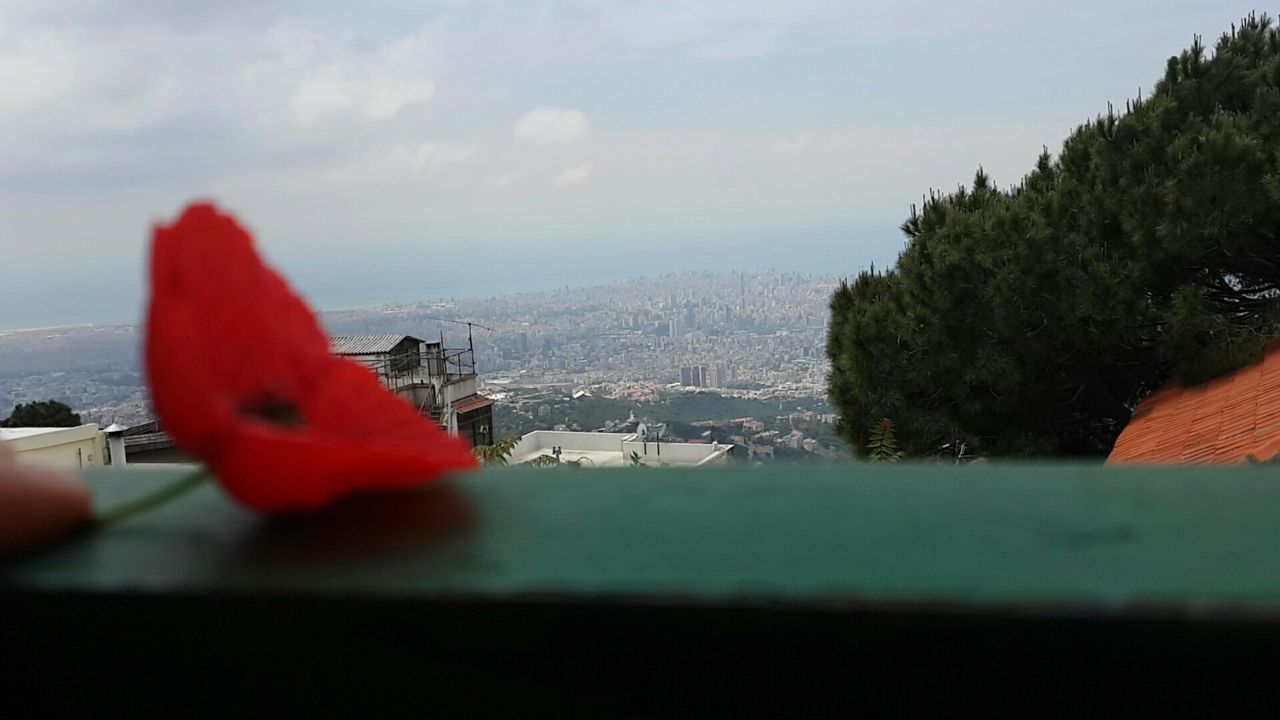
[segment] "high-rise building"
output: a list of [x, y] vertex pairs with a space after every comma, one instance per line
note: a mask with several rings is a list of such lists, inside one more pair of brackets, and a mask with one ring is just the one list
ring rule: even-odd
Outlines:
[[681, 367], [680, 371], [681, 379], [681, 385], [689, 387], [708, 387], [708, 367], [703, 365]]
[[723, 388], [730, 379], [728, 368], [723, 364], [718, 364], [709, 368], [707, 375], [707, 387], [714, 388]]
[[518, 352], [523, 355], [528, 354], [529, 350], [529, 340], [527, 332], [520, 332], [518, 340]]

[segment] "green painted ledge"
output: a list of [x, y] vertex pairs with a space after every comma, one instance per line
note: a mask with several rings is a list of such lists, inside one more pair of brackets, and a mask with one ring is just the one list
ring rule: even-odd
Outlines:
[[[811, 467], [607, 470], [497, 469], [454, 478], [419, 491], [354, 497], [313, 516], [264, 519], [237, 508], [212, 484], [136, 518], [0, 565], [0, 593], [251, 594], [255, 595], [402, 598], [515, 597], [615, 599], [714, 604], [877, 604], [1107, 612], [1280, 614], [1280, 471], [1270, 467], [1219, 469], [1115, 469], [1089, 465], [990, 465], [964, 467], [851, 465]], [[141, 469], [90, 474], [96, 504], [104, 507], [174, 479], [174, 473]]]
[[[866, 466], [586, 470], [507, 469], [483, 471], [412, 492], [354, 497], [315, 515], [267, 520], [241, 510], [208, 485], [160, 509], [0, 565], [0, 716], [97, 716], [107, 707], [168, 717], [177, 706], [233, 718], [273, 705], [286, 717], [353, 706], [355, 718], [390, 706], [398, 717], [460, 712], [464, 717], [826, 716], [839, 709], [937, 705], [951, 713], [959, 699], [980, 699], [991, 707], [1094, 707], [1107, 696], [1213, 700], [1272, 689], [1280, 655], [1280, 478], [1272, 466], [1223, 469], [1109, 469], [1092, 465], [992, 465], [960, 467]], [[108, 507], [176, 477], [139, 470], [91, 475], [98, 503]]]

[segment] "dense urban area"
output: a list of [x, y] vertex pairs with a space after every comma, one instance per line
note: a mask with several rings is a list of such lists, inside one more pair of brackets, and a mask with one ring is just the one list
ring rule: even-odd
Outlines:
[[[670, 439], [732, 442], [744, 448], [738, 458], [798, 460], [847, 457], [848, 450], [834, 432], [835, 417], [825, 399], [828, 365], [824, 351], [829, 299], [839, 281], [834, 277], [772, 272], [757, 273], [688, 273], [619, 281], [612, 284], [482, 298], [455, 298], [322, 313], [322, 321], [331, 334], [408, 334], [424, 339], [443, 339], [449, 348], [473, 344], [483, 392], [496, 400], [495, 428], [497, 436], [518, 435], [539, 429], [609, 430], [636, 421], [650, 422]], [[73, 406], [87, 422], [135, 424], [151, 419], [139, 363], [140, 329], [134, 326], [84, 326], [0, 332], [0, 418], [18, 403], [55, 399]]]

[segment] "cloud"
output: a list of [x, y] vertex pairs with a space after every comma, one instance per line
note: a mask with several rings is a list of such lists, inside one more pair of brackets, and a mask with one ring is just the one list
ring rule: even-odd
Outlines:
[[579, 187], [586, 183], [593, 173], [593, 168], [591, 164], [587, 163], [575, 167], [567, 169], [555, 177], [553, 181], [554, 186], [560, 188], [572, 188]]
[[430, 142], [414, 144], [399, 144], [388, 148], [373, 151], [346, 164], [320, 173], [320, 178], [341, 183], [410, 182], [427, 178], [449, 181], [455, 179], [443, 176], [445, 169], [465, 163], [478, 153], [475, 145], [458, 145], [446, 143]]
[[384, 120], [394, 117], [406, 108], [428, 102], [434, 96], [434, 84], [428, 80], [401, 80], [384, 77], [341, 76], [338, 72], [330, 70], [306, 77], [295, 92], [290, 103], [295, 117], [301, 124], [310, 124], [330, 116], [351, 112], [368, 120]]
[[574, 140], [585, 134], [588, 128], [586, 117], [577, 109], [539, 107], [524, 114], [516, 123], [513, 130], [517, 137], [541, 143], [560, 143]]
[[793, 137], [778, 139], [774, 144], [774, 150], [777, 152], [798, 152], [807, 148], [813, 140], [812, 136], [808, 133], [802, 133]]

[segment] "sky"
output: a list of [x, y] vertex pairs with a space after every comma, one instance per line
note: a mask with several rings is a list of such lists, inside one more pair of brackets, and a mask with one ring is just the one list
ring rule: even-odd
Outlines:
[[1044, 147], [1055, 150], [1073, 127], [1153, 86], [1168, 59], [1201, 34], [1211, 41], [1255, 7], [1230, 0], [701, 0], [418, 0], [223, 0], [203, 3], [162, 0], [0, 0], [0, 328], [137, 320], [146, 297], [145, 271], [150, 229], [195, 199], [213, 200], [252, 229], [264, 255], [320, 308], [590, 284], [629, 276], [688, 270], [787, 270], [844, 275], [892, 263], [904, 243], [897, 226], [930, 189], [954, 189], [982, 166], [1003, 186], [1018, 182]]

